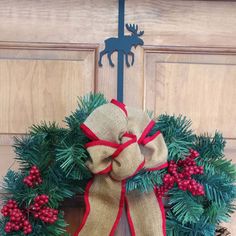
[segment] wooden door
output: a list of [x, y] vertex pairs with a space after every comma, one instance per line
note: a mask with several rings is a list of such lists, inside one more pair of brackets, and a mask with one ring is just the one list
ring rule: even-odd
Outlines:
[[[104, 46], [104, 39], [117, 35], [118, 13], [118, 0], [56, 0], [40, 1], [14, 0], [10, 1], [4, 0], [0, 2], [0, 139], [0, 176], [4, 175], [9, 167], [17, 168], [17, 164], [13, 160], [14, 154], [11, 147], [13, 135], [20, 135], [27, 132], [27, 127], [42, 120], [50, 121], [55, 120], [59, 122], [76, 107], [77, 96], [93, 91], [103, 92], [109, 99], [116, 96], [116, 67], [110, 67], [104, 56], [103, 68], [97, 66], [98, 53]], [[236, 2], [232, 1], [162, 0], [126, 0], [125, 15], [125, 23], [137, 23], [140, 29], [145, 31], [143, 38], [145, 43], [144, 47], [135, 49], [135, 63], [133, 67], [125, 69], [125, 77], [124, 98], [126, 104], [154, 111], [157, 115], [165, 112], [186, 115], [193, 120], [193, 127], [197, 133], [206, 132], [213, 133], [216, 129], [222, 131], [228, 142], [226, 151], [227, 157], [232, 159], [236, 152], [236, 42]], [[77, 210], [81, 213], [74, 212], [75, 205], [67, 205], [67, 216], [71, 222], [70, 232], [74, 230], [81, 219], [83, 211], [82, 202], [80, 199]], [[124, 218], [116, 235], [129, 235]], [[111, 57], [116, 61], [116, 53]]]

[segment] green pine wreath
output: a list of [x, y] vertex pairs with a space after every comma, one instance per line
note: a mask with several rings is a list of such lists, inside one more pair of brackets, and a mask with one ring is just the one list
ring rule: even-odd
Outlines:
[[[28, 233], [20, 230], [7, 233], [5, 231], [9, 216], [3, 217], [0, 223], [0, 235], [17, 236], [22, 236], [26, 234], [30, 236], [54, 236], [69, 235], [66, 231], [67, 224], [64, 219], [64, 215], [60, 207], [65, 199], [71, 198], [77, 194], [83, 194], [86, 184], [92, 176], [85, 164], [89, 156], [84, 146], [89, 140], [81, 131], [80, 126], [94, 109], [108, 102], [102, 94], [91, 94], [79, 98], [77, 110], [65, 118], [66, 128], [61, 127], [55, 123], [44, 123], [32, 126], [28, 135], [21, 138], [15, 138], [14, 148], [19, 166], [19, 171], [8, 170], [3, 182], [2, 187], [7, 194], [2, 195], [2, 200], [5, 205], [12, 199], [22, 211], [30, 225], [31, 229]], [[159, 130], [163, 133], [169, 152], [168, 161], [172, 160], [176, 162], [188, 156], [190, 148], [196, 150], [200, 155], [196, 159], [196, 164], [204, 167], [204, 175], [193, 175], [193, 178], [203, 186], [206, 193], [202, 196], [194, 196], [188, 191], [181, 191], [176, 184], [167, 194], [166, 209], [167, 236], [214, 236], [217, 225], [229, 219], [235, 208], [233, 202], [236, 197], [236, 189], [235, 185], [236, 175], [235, 166], [228, 160], [224, 158], [225, 141], [221, 134], [217, 132], [212, 136], [206, 134], [198, 136], [194, 134], [190, 127], [192, 122], [183, 116], [172, 116], [164, 114], [156, 118], [156, 123], [151, 133]], [[167, 169], [152, 172], [142, 171], [127, 181], [126, 187], [128, 192], [137, 189], [144, 192], [152, 190], [154, 186], [159, 186], [163, 184], [163, 176], [167, 173]], [[37, 217], [37, 208], [32, 208], [37, 197], [44, 195], [45, 207], [53, 214], [57, 215], [52, 223], [43, 221]], [[29, 172], [39, 176], [34, 185], [30, 186]], [[40, 171], [32, 171], [32, 167], [36, 168]]]

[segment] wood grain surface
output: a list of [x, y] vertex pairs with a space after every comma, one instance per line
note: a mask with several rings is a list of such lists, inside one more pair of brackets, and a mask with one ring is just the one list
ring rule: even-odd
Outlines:
[[[55, 121], [61, 124], [67, 114], [75, 110], [77, 103], [77, 95], [84, 94], [95, 90], [96, 83], [95, 68], [95, 50], [67, 51], [50, 49], [48, 50], [33, 49], [35, 50], [23, 49], [13, 49], [1, 50], [5, 52], [1, 54], [0, 67], [0, 98], [1, 102], [0, 109], [0, 133], [26, 133], [29, 126], [35, 123], [39, 123], [42, 121]], [[5, 59], [8, 55], [9, 59]]]
[[212, 135], [216, 130], [220, 130], [226, 138], [236, 138], [236, 131], [235, 127], [236, 113], [236, 104], [236, 55], [217, 55], [205, 52], [203, 55], [199, 50], [198, 54], [192, 52], [186, 53], [174, 53], [166, 51], [158, 52], [151, 50], [145, 54], [145, 63], [144, 90], [145, 96], [144, 105], [145, 109], [155, 111], [156, 115], [164, 113], [179, 115], [183, 114], [190, 118], [193, 122], [193, 128], [198, 133], [208, 132]]
[[[116, 98], [116, 61], [117, 57], [116, 53], [112, 55], [115, 67], [110, 67], [105, 56], [103, 62], [103, 67], [97, 67], [98, 52], [104, 48], [104, 39], [117, 35], [118, 13], [118, 0], [50, 0], [46, 1], [26, 0], [1, 0], [0, 5], [0, 160], [0, 177], [4, 176], [9, 167], [17, 168], [14, 158], [12, 135], [25, 134], [29, 126], [42, 120], [55, 120], [59, 122], [68, 114], [75, 109], [77, 97], [91, 91], [103, 92], [108, 99]], [[217, 129], [222, 131], [227, 139], [226, 156], [236, 162], [236, 95], [235, 91], [236, 63], [236, 1], [166, 0], [126, 0], [126, 10], [125, 19], [126, 23], [138, 23], [139, 29], [145, 31], [143, 38], [146, 46], [131, 49], [135, 54], [135, 65], [129, 68], [125, 67], [124, 100], [127, 105], [155, 111], [157, 115], [164, 112], [186, 115], [193, 120], [193, 127], [199, 133], [206, 131], [212, 133]], [[70, 223], [69, 231], [73, 232], [81, 220], [84, 208], [81, 198], [73, 207], [66, 206], [66, 217]], [[124, 215], [117, 231], [117, 236], [128, 236], [129, 232]], [[233, 236], [236, 231], [233, 223], [236, 218], [234, 217], [228, 226]]]

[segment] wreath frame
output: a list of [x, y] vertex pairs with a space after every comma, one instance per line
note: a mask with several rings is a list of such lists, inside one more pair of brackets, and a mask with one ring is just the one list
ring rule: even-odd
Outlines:
[[[80, 126], [94, 109], [108, 102], [104, 95], [91, 93], [78, 99], [78, 109], [65, 119], [66, 127], [61, 127], [54, 122], [50, 123], [43, 122], [39, 125], [32, 126], [27, 136], [15, 139], [14, 147], [16, 155], [16, 160], [19, 164], [19, 171], [8, 170], [3, 182], [3, 188], [7, 194], [1, 197], [5, 204], [9, 199], [13, 199], [17, 202], [20, 209], [28, 209], [37, 195], [44, 194], [49, 196], [48, 206], [54, 209], [60, 209], [62, 202], [66, 199], [70, 199], [79, 194], [83, 194], [87, 182], [92, 176], [86, 165], [89, 155], [84, 146], [89, 140], [81, 131]], [[234, 184], [236, 179], [235, 165], [224, 157], [225, 140], [220, 133], [216, 132], [212, 138], [207, 134], [196, 136], [191, 129], [191, 121], [182, 115], [174, 116], [163, 114], [156, 119], [156, 123], [150, 135], [158, 130], [163, 133], [169, 152], [168, 160], [178, 161], [185, 158], [191, 149], [197, 150], [200, 155], [196, 160], [197, 164], [204, 167], [205, 174], [192, 177], [205, 187], [206, 196], [193, 196], [187, 191], [182, 191], [176, 186], [168, 192], [168, 200], [166, 204], [167, 230], [167, 236], [183, 235], [214, 235], [217, 224], [229, 219], [229, 213], [233, 213], [234, 207], [233, 202], [236, 197], [236, 188]], [[137, 189], [143, 192], [151, 191], [154, 186], [159, 186], [163, 184], [163, 176], [167, 173], [167, 169], [152, 172], [142, 171], [127, 181], [126, 186], [127, 192]], [[65, 231], [68, 225], [65, 221], [63, 211], [60, 210], [57, 221], [53, 224], [47, 224], [29, 214], [28, 218], [34, 230], [29, 235], [53, 236], [70, 235]], [[29, 188], [23, 181], [28, 175], [32, 166], [37, 166], [43, 179], [43, 183]], [[7, 234], [4, 229], [9, 218], [5, 217], [0, 223], [0, 235], [19, 236], [26, 235], [21, 231], [15, 231]], [[154, 115], [149, 111], [150, 116]]]

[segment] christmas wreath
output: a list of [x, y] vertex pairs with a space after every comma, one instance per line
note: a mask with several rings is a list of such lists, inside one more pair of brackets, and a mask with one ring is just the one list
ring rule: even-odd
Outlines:
[[[65, 118], [66, 128], [61, 127], [55, 123], [44, 123], [32, 126], [28, 135], [21, 138], [15, 138], [14, 146], [17, 160], [19, 164], [19, 171], [9, 170], [4, 179], [2, 188], [8, 193], [2, 196], [4, 205], [1, 211], [2, 217], [0, 224], [0, 235], [15, 236], [19, 235], [42, 236], [56, 236], [67, 235], [66, 230], [67, 224], [64, 219], [63, 212], [60, 208], [63, 201], [78, 194], [86, 194], [88, 185], [94, 177], [94, 173], [88, 163], [93, 157], [92, 152], [89, 148], [97, 145], [96, 140], [81, 129], [81, 125], [87, 122], [89, 116], [98, 108], [109, 103], [102, 94], [90, 94], [79, 99], [78, 109], [69, 116]], [[217, 132], [212, 136], [206, 134], [198, 136], [194, 134], [190, 127], [192, 122], [183, 116], [171, 116], [164, 114], [156, 118], [145, 134], [136, 147], [142, 145], [146, 148], [145, 145], [155, 139], [161, 131], [168, 150], [168, 164], [162, 164], [162, 168], [138, 168], [135, 174], [125, 179], [125, 185], [122, 185], [122, 190], [129, 194], [134, 191], [147, 194], [152, 193], [155, 189], [155, 194], [158, 198], [165, 197], [165, 205], [166, 231], [168, 236], [195, 236], [214, 235], [218, 224], [229, 219], [230, 215], [234, 210], [233, 202], [236, 196], [236, 188], [234, 184], [236, 179], [236, 170], [231, 161], [225, 159], [223, 154], [225, 142], [221, 134]], [[132, 134], [127, 134], [123, 137], [129, 140], [126, 146], [138, 142]], [[123, 148], [117, 147], [113, 144], [109, 146], [117, 149], [114, 158], [118, 157], [117, 151], [122, 152]], [[104, 121], [98, 119], [97, 127]], [[147, 112], [148, 116], [152, 118], [152, 112]], [[105, 171], [110, 171], [110, 165], [108, 165]]]

